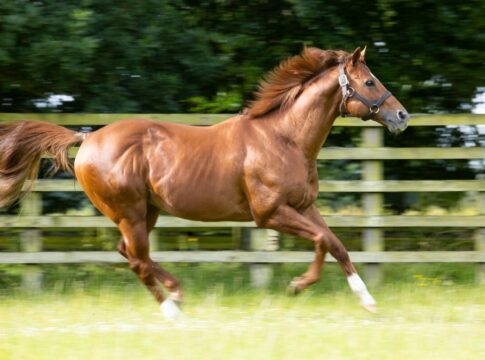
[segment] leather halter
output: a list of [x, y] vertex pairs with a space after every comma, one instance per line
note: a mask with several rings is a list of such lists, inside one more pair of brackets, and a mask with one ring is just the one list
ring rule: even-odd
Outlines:
[[370, 100], [360, 95], [355, 89], [351, 87], [347, 76], [345, 72], [344, 64], [339, 64], [339, 75], [338, 79], [342, 92], [342, 100], [340, 104], [340, 112], [342, 117], [354, 116], [347, 110], [346, 103], [350, 98], [354, 98], [360, 101], [364, 104], [369, 108], [369, 113], [361, 118], [362, 120], [366, 121], [372, 118], [376, 114], [380, 112], [380, 107], [392, 94], [387, 90], [379, 99], [375, 100]]

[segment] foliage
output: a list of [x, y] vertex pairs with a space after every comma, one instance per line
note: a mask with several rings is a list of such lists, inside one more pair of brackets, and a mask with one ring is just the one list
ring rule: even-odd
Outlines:
[[76, 99], [73, 103], [64, 103], [62, 111], [105, 112], [177, 112], [183, 109], [178, 101], [215, 90], [214, 78], [225, 60], [214, 55], [209, 40], [211, 36], [210, 31], [188, 24], [182, 1], [149, 1], [138, 2], [126, 1], [105, 1], [30, 2], [6, 1], [0, 5], [1, 25], [0, 82], [4, 105], [2, 111], [32, 111], [34, 107], [33, 100], [47, 97], [51, 94], [70, 94]]
[[[83, 112], [170, 112], [203, 111], [231, 112], [241, 105], [241, 99], [248, 99], [262, 74], [284, 58], [299, 52], [304, 45], [351, 50], [357, 46], [368, 45], [368, 64], [412, 112], [458, 111], [469, 104], [478, 87], [484, 85], [484, 73], [479, 65], [483, 62], [485, 49], [484, 26], [485, 6], [482, 1], [422, 1], [378, 0], [370, 6], [365, 1], [333, 0], [240, 1], [236, 0], [200, 1], [187, 0], [101, 1], [29, 1], [5, 0], [0, 3], [0, 112], [51, 111], [51, 108], [36, 109], [35, 103], [54, 94], [69, 94], [75, 101], [63, 103], [56, 111]], [[204, 107], [204, 100], [212, 104]]]

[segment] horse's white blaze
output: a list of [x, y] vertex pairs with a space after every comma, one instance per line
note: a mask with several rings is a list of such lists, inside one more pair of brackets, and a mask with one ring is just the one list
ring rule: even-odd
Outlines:
[[162, 313], [167, 320], [175, 320], [181, 317], [182, 313], [178, 306], [172, 299], [168, 298], [162, 302], [160, 306], [160, 309]]
[[357, 273], [354, 273], [347, 277], [347, 280], [351, 289], [355, 294], [359, 296], [362, 305], [367, 306], [372, 305], [376, 305], [376, 301], [368, 291], [366, 285]]

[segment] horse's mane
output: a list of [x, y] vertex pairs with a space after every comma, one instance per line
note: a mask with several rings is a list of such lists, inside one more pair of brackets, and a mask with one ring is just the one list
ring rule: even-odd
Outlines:
[[348, 52], [333, 50], [323, 50], [316, 48], [310, 47], [304, 49], [301, 54], [292, 57], [282, 62], [274, 69], [266, 75], [260, 83], [256, 95], [256, 99], [250, 103], [248, 107], [244, 113], [254, 118], [262, 116], [277, 108], [285, 108], [291, 106], [301, 93], [306, 83], [325, 70], [336, 65], [349, 56]]

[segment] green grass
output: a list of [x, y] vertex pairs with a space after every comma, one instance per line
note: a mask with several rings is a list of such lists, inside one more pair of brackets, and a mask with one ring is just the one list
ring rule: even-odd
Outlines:
[[[423, 268], [408, 272], [408, 281], [388, 281], [373, 292], [381, 307], [378, 315], [369, 314], [360, 308], [357, 301], [347, 288], [344, 279], [331, 266], [327, 271], [327, 276], [323, 283], [295, 298], [287, 297], [280, 286], [287, 276], [276, 279], [276, 285], [268, 290], [252, 290], [246, 285], [244, 272], [234, 268], [232, 276], [207, 277], [216, 273], [209, 268], [188, 267], [182, 277], [192, 274], [198, 280], [186, 283], [186, 301], [184, 308], [187, 318], [176, 324], [163, 319], [156, 305], [147, 292], [133, 280], [122, 284], [108, 284], [97, 280], [90, 288], [89, 279], [81, 286], [75, 282], [67, 290], [54, 281], [44, 293], [28, 296], [20, 291], [4, 292], [0, 299], [0, 359], [251, 359], [485, 359], [485, 289], [460, 280], [459, 273], [446, 280], [437, 269], [427, 271]], [[228, 280], [240, 274], [235, 283]], [[106, 278], [117, 278], [106, 274]]]

